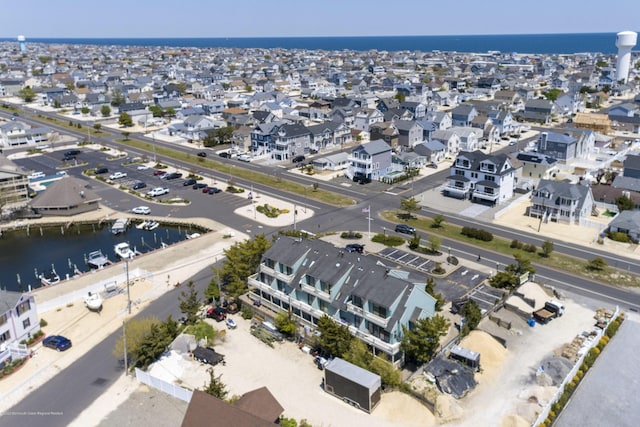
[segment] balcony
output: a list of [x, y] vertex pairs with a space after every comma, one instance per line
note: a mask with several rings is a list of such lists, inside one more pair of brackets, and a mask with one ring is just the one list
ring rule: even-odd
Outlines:
[[272, 268], [265, 265], [266, 264], [261, 264], [260, 269], [264, 272], [270, 275], [287, 283], [288, 284], [290, 284], [294, 277], [293, 273], [289, 275], [279, 272]]
[[475, 190], [472, 194], [472, 198], [475, 198], [489, 201], [494, 202], [498, 200], [499, 196], [499, 194], [495, 193], [486, 193], [481, 191]]
[[301, 289], [307, 293], [321, 298], [329, 302], [331, 301], [331, 297], [329, 293], [325, 292], [314, 287], [306, 284], [301, 284]]
[[371, 345], [376, 348], [388, 354], [395, 354], [399, 351], [400, 347], [400, 343], [391, 344], [383, 341], [373, 336], [366, 332], [362, 332], [353, 326], [349, 326], [348, 328], [351, 334], [362, 340], [364, 342]]
[[365, 310], [351, 303], [347, 303], [347, 311], [354, 313], [382, 327], [386, 328], [388, 324], [388, 318], [383, 318], [379, 316]]
[[471, 190], [470, 186], [465, 186], [461, 187], [459, 186], [455, 186], [454, 183], [450, 183], [450, 184], [444, 187], [444, 191], [448, 194], [453, 196], [456, 197], [462, 198], [466, 198], [469, 193]]

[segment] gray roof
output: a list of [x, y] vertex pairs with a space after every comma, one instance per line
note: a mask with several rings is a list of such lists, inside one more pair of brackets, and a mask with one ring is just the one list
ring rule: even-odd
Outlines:
[[[553, 205], [560, 205], [560, 198], [575, 200], [579, 201], [579, 207], [582, 207], [582, 205], [585, 200], [587, 194], [590, 190], [588, 187], [580, 184], [573, 184], [569, 182], [546, 180], [541, 180], [537, 188], [536, 192], [545, 191], [550, 193]], [[537, 196], [533, 198], [536, 199]]]
[[13, 310], [23, 294], [19, 292], [8, 291], [4, 290], [0, 290], [0, 315], [5, 313], [8, 311]]
[[46, 190], [38, 195], [31, 203], [31, 207], [36, 209], [59, 208], [67, 208], [98, 201], [102, 198], [86, 188], [87, 182], [78, 178], [68, 176], [59, 180], [48, 186]]
[[351, 363], [339, 358], [334, 358], [325, 365], [325, 370], [331, 372], [335, 373], [352, 381], [368, 389], [372, 392], [381, 387], [381, 378], [380, 376]]
[[388, 151], [391, 151], [391, 147], [382, 139], [378, 139], [373, 141], [359, 145], [352, 150], [352, 152], [363, 150], [370, 155], [374, 155]]
[[634, 155], [630, 154], [628, 155], [627, 155], [623, 163], [624, 168], [636, 169], [640, 169], [640, 156], [638, 155]]
[[522, 162], [548, 165], [552, 165], [556, 163], [557, 159], [542, 154], [526, 152], [520, 152], [516, 154], [516, 159]]
[[640, 211], [636, 211], [624, 210], [612, 220], [609, 225], [611, 227], [616, 227], [619, 229], [623, 229], [628, 230], [634, 232], [640, 232]]

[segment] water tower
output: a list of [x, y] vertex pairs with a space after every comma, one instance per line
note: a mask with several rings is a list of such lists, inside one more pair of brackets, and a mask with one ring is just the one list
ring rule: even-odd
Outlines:
[[25, 42], [26, 40], [24, 35], [20, 35], [17, 37], [18, 43], [19, 41], [20, 51], [22, 52], [26, 52], [26, 46]]
[[616, 72], [616, 81], [622, 81], [626, 83], [628, 79], [632, 48], [637, 44], [637, 33], [630, 31], [624, 31], [617, 34], [616, 42], [616, 46], [618, 49]]

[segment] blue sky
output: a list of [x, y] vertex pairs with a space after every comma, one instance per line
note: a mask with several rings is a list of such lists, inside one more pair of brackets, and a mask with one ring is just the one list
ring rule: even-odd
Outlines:
[[6, 13], [6, 2], [0, 17], [0, 37], [11, 38], [23, 33], [27, 38], [176, 37], [248, 37], [413, 35], [518, 34], [612, 32], [627, 30], [640, 30], [640, 0], [617, 0], [613, 2], [598, 0], [538, 0], [534, 1], [508, 0], [461, 0], [449, 1], [427, 0], [384, 1], [378, 0], [271, 0], [222, 1], [218, 0], [110, 0], [104, 1], [52, 0], [20, 0], [12, 3], [13, 14]]

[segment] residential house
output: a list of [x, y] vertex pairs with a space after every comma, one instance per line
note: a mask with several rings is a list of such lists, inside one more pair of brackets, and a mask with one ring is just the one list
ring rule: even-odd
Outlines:
[[519, 152], [514, 155], [518, 162], [522, 165], [521, 174], [522, 179], [533, 181], [536, 183], [541, 179], [551, 179], [554, 174], [558, 172], [558, 163], [556, 159], [540, 153], [530, 152]]
[[433, 317], [435, 310], [435, 299], [425, 292], [422, 280], [415, 283], [410, 280], [410, 273], [394, 270], [379, 263], [375, 257], [347, 252], [321, 240], [309, 240], [282, 236], [276, 240], [263, 256], [257, 273], [249, 277], [248, 284], [253, 289], [252, 298], [261, 300], [261, 304], [277, 312], [290, 312], [296, 320], [309, 327], [315, 327], [321, 317], [327, 316], [338, 324], [347, 326], [351, 334], [373, 348], [376, 353], [383, 354], [393, 363], [400, 366], [404, 355], [400, 349], [403, 327], [409, 327], [420, 319]]
[[423, 136], [423, 127], [419, 125], [416, 121], [400, 120], [394, 120], [394, 126], [398, 132], [398, 146], [403, 150], [410, 150], [418, 144], [422, 143], [424, 141]]
[[460, 151], [474, 151], [480, 148], [479, 146], [479, 142], [482, 138], [483, 134], [483, 131], [476, 128], [470, 127], [459, 127], [455, 126], [448, 130], [454, 132], [460, 139]]
[[426, 114], [426, 106], [424, 103], [412, 101], [406, 101], [399, 104], [399, 109], [407, 110], [411, 112], [413, 116], [413, 118], [418, 120], [424, 118]]
[[38, 213], [44, 216], [70, 216], [99, 209], [99, 201], [102, 199], [97, 194], [87, 188], [87, 181], [78, 178], [67, 176], [48, 186], [46, 190], [38, 194], [38, 196], [30, 202], [30, 207]]
[[389, 145], [391, 146], [394, 151], [398, 148], [399, 140], [399, 132], [397, 128], [393, 122], [383, 122], [381, 123], [377, 123], [371, 126], [370, 131], [370, 140], [382, 139]]
[[628, 154], [623, 162], [623, 176], [629, 178], [640, 179], [640, 155], [634, 154]]
[[402, 152], [398, 154], [392, 154], [392, 165], [394, 166], [393, 170], [404, 171], [411, 169], [419, 169], [423, 168], [426, 164], [431, 163], [429, 156], [423, 155], [413, 151], [410, 152]]
[[277, 160], [289, 160], [299, 155], [308, 154], [311, 147], [311, 132], [303, 125], [299, 123], [287, 124], [289, 123], [280, 123], [273, 127], [272, 131], [273, 137], [273, 148], [271, 151], [271, 158]]
[[424, 157], [426, 160], [426, 164], [431, 163], [439, 163], [445, 159], [447, 155], [447, 147], [439, 141], [434, 140], [430, 141], [426, 141], [414, 147], [414, 152], [419, 155]]
[[572, 116], [575, 114], [584, 110], [584, 107], [580, 93], [566, 93], [559, 96], [555, 101], [556, 109], [559, 115], [566, 117]]
[[593, 213], [594, 207], [594, 199], [591, 190], [588, 186], [580, 184], [574, 184], [562, 181], [541, 180], [536, 188], [533, 192], [531, 199], [531, 203], [527, 213], [530, 216], [540, 218], [542, 222], [554, 221], [559, 223], [574, 224], [579, 224], [580, 220], [587, 218]]
[[507, 202], [513, 195], [515, 184], [515, 170], [509, 158], [504, 154], [490, 155], [480, 151], [468, 152], [464, 151], [459, 153], [450, 169], [450, 173], [447, 184], [444, 189], [444, 194], [451, 197], [492, 204], [493, 205]]
[[388, 173], [390, 170], [391, 164], [392, 148], [384, 141], [379, 139], [366, 143], [362, 144], [352, 149], [349, 158], [349, 166], [345, 174], [350, 179], [363, 179], [368, 181], [377, 180]]
[[11, 147], [21, 145], [34, 145], [49, 141], [49, 133], [52, 131], [48, 128], [33, 128], [28, 124], [21, 121], [13, 120], [1, 125], [0, 126], [0, 147]]
[[337, 171], [347, 169], [349, 165], [349, 154], [344, 152], [341, 152], [333, 154], [327, 156], [315, 158], [313, 160], [313, 165], [314, 169], [319, 171], [326, 170]]
[[317, 125], [306, 126], [311, 135], [311, 150], [320, 151], [332, 148], [333, 147], [340, 147], [344, 144], [351, 142], [351, 133], [348, 127], [343, 124], [345, 123], [337, 122], [327, 121]]
[[15, 358], [25, 357], [30, 353], [21, 352], [18, 345], [21, 341], [30, 339], [40, 328], [35, 299], [33, 294], [0, 290], [0, 367], [4, 366], [6, 363]]
[[372, 125], [376, 123], [380, 123], [384, 121], [384, 117], [383, 113], [376, 109], [361, 109], [356, 112], [354, 119], [353, 127], [356, 129], [365, 131], [369, 132]]
[[477, 109], [473, 105], [469, 104], [461, 104], [453, 109], [451, 112], [453, 126], [466, 127], [470, 127], [474, 119], [479, 113]]
[[636, 210], [626, 210], [619, 213], [609, 224], [609, 232], [614, 233], [623, 233], [629, 236], [635, 244], [636, 243], [640, 242], [640, 211]]
[[23, 207], [28, 203], [29, 199], [28, 177], [16, 164], [2, 155], [0, 155], [0, 216], [5, 210]]
[[23, 82], [20, 80], [0, 79], [0, 97], [14, 97], [19, 96], [19, 92], [23, 89]]
[[451, 129], [445, 130], [438, 130], [432, 133], [431, 137], [431, 141], [437, 141], [446, 147], [446, 156], [453, 157], [459, 153], [461, 149], [461, 145], [460, 136], [456, 132]]
[[565, 163], [575, 159], [586, 159], [593, 149], [595, 145], [595, 133], [589, 130], [575, 129], [572, 130], [568, 129], [564, 133], [548, 132], [540, 132], [537, 144], [537, 152], [544, 155], [552, 157], [560, 161]]
[[514, 132], [516, 128], [516, 123], [514, 123], [513, 116], [510, 111], [503, 111], [498, 110], [487, 113], [489, 118], [490, 118], [493, 125], [497, 128], [500, 135], [508, 135]]
[[556, 106], [553, 101], [545, 99], [533, 99], [526, 101], [524, 111], [518, 115], [524, 120], [538, 123], [547, 124], [551, 122], [554, 114], [556, 114]]

